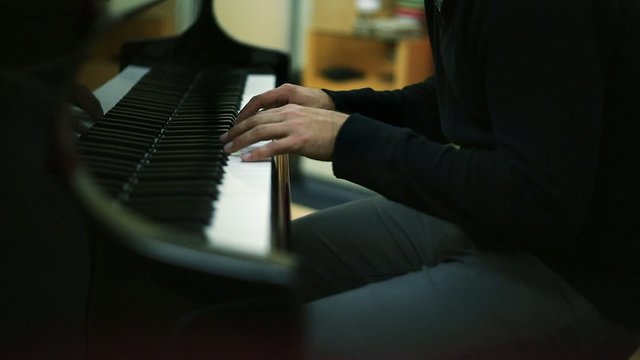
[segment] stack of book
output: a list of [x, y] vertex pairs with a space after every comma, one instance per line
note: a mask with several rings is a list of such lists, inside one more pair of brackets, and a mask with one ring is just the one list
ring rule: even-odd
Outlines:
[[402, 17], [413, 19], [420, 22], [424, 20], [425, 13], [424, 4], [422, 0], [397, 0], [397, 3], [395, 12], [397, 16]]
[[[391, 40], [401, 38], [422, 36], [425, 32], [426, 26], [424, 19], [425, 12], [424, 5], [422, 0], [396, 0], [395, 3], [391, 3], [390, 12], [385, 16], [369, 16], [361, 12], [355, 24], [354, 29], [356, 34], [376, 37]], [[358, 4], [364, 7], [365, 1], [359, 0]], [[379, 2], [378, 5], [383, 5]]]

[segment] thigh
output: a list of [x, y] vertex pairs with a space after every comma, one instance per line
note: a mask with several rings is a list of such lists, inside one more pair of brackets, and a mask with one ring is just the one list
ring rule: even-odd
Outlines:
[[454, 225], [378, 196], [369, 198], [315, 213], [292, 222], [292, 250], [302, 258], [305, 276], [316, 286], [323, 284], [337, 291], [347, 289], [369, 281], [384, 279], [420, 269], [424, 265], [434, 264], [449, 257], [466, 253], [475, 248], [474, 244], [464, 232]]
[[480, 253], [465, 256], [398, 277], [375, 283], [309, 303], [304, 308], [311, 358], [324, 359], [518, 359], [615, 358], [616, 352], [627, 350], [613, 346], [611, 341], [621, 341], [627, 335], [623, 330], [607, 321], [581, 296], [537, 259], [526, 255], [507, 255]]

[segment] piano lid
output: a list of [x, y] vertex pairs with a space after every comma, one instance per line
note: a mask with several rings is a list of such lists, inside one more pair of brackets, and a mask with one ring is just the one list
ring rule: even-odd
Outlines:
[[275, 74], [277, 85], [286, 82], [289, 76], [290, 59], [288, 55], [276, 50], [243, 44], [231, 38], [219, 24], [215, 12], [214, 0], [200, 0], [199, 13], [197, 18], [193, 25], [182, 34], [176, 37], [127, 43], [122, 47], [120, 62], [122, 68], [132, 64], [146, 66], [152, 66], [160, 64], [178, 65], [193, 68], [205, 68], [214, 67], [218, 69], [233, 68], [244, 68], [256, 71], [263, 71]]

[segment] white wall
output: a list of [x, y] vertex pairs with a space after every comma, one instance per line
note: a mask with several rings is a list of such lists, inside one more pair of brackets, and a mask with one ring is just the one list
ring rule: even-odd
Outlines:
[[289, 52], [290, 48], [291, 20], [292, 13], [291, 2], [296, 0], [216, 0], [215, 9], [220, 25], [234, 38], [239, 41]]
[[[308, 30], [311, 24], [312, 13], [312, 6], [313, 0], [292, 0], [297, 3], [297, 5], [294, 22], [295, 28], [292, 29], [292, 49], [291, 56], [294, 69], [298, 70], [303, 69], [306, 50], [306, 42]], [[323, 1], [321, 0], [314, 0], [316, 1]]]

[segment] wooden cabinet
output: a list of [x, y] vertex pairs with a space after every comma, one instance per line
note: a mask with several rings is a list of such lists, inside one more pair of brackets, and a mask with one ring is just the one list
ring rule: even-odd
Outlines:
[[[371, 87], [378, 90], [393, 89], [424, 80], [434, 72], [429, 42], [427, 37], [413, 38], [405, 38], [394, 40], [386, 40], [370, 37], [364, 37], [346, 33], [331, 32], [319, 30], [311, 30], [308, 35], [306, 58], [302, 79], [303, 85], [310, 87], [342, 90], [366, 87]], [[325, 75], [328, 69], [344, 68], [356, 70], [361, 73], [363, 77], [344, 80], [336, 80]]]
[[171, 36], [176, 34], [175, 14], [176, 0], [167, 0], [111, 28], [96, 38], [89, 48], [86, 61], [81, 65], [76, 76], [77, 82], [85, 85], [93, 90], [117, 75], [120, 70], [119, 57], [120, 50], [123, 44], [128, 41], [157, 38]]

